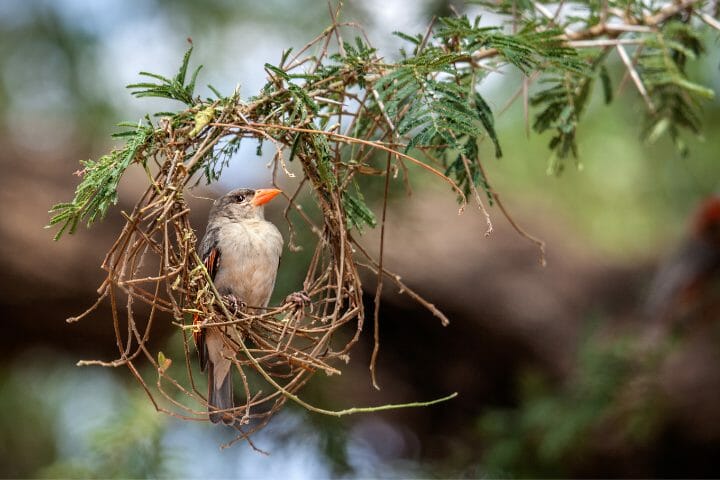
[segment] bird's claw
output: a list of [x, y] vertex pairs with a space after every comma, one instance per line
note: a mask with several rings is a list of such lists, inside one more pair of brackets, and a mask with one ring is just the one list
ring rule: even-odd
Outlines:
[[312, 308], [312, 301], [308, 294], [304, 291], [299, 291], [290, 294], [286, 297], [285, 302], [288, 303], [294, 303], [299, 307], [303, 307], [306, 305], [310, 305]]
[[223, 300], [227, 305], [233, 315], [237, 314], [240, 311], [244, 310], [248, 307], [244, 302], [240, 301], [232, 294], [226, 294], [222, 296]]

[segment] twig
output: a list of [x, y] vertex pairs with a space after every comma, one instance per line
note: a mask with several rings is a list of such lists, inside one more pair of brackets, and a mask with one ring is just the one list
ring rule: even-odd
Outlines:
[[381, 220], [379, 253], [377, 282], [374, 300], [374, 329], [373, 336], [374, 344], [369, 367], [371, 374], [371, 378], [374, 388], [380, 390], [376, 377], [376, 364], [380, 346], [379, 329], [379, 318], [383, 281], [383, 276], [382, 274], [384, 257], [385, 233], [386, 216], [389, 190], [389, 185], [391, 161], [391, 155], [387, 153], [385, 181], [383, 200], [383, 206]]
[[493, 198], [505, 217], [514, 229], [521, 235], [537, 245], [540, 251], [540, 265], [544, 268], [547, 264], [545, 247], [546, 245], [544, 241], [530, 234], [520, 226], [517, 223], [506, 209], [497, 193], [493, 192]]
[[[348, 143], [354, 143], [366, 145], [392, 154], [417, 165], [443, 180], [447, 183], [461, 196], [463, 205], [467, 203], [467, 199], [461, 189], [456, 185], [454, 181], [439, 171], [423, 163], [408, 155], [386, 146], [379, 142], [350, 137], [339, 133], [313, 129], [294, 127], [283, 125], [276, 125], [257, 123], [251, 123], [248, 127], [260, 127], [307, 133], [323, 135]], [[212, 124], [220, 126], [229, 126], [225, 124]]]
[[703, 12], [695, 12], [695, 14], [701, 18], [701, 20], [711, 27], [717, 30], [720, 30], [720, 21], [719, 21], [711, 16]]
[[629, 73], [638, 91], [643, 98], [650, 112], [655, 112], [655, 107], [639, 75], [627, 53], [622, 45], [618, 44], [616, 48], [621, 59], [626, 66]]

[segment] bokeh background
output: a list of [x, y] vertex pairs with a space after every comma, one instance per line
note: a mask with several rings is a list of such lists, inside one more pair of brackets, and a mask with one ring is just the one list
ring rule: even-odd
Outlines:
[[[228, 93], [239, 84], [243, 97], [252, 96], [264, 83], [263, 63], [277, 62], [283, 49], [302, 46], [330, 23], [327, 3], [311, 0], [250, 2], [245, 0], [3, 0], [0, 4], [0, 303], [3, 321], [0, 349], [0, 475], [4, 477], [318, 477], [718, 476], [720, 450], [720, 338], [713, 318], [658, 332], [641, 311], [656, 268], [688, 234], [689, 216], [697, 203], [718, 188], [720, 107], [718, 100], [704, 104], [705, 139], [689, 139], [691, 156], [681, 159], [668, 142], [646, 145], [639, 141], [643, 105], [629, 82], [610, 107], [595, 98], [579, 131], [581, 163], [558, 178], [547, 175], [549, 138], [527, 133], [520, 103], [496, 119], [505, 157], [485, 160], [490, 177], [517, 221], [548, 244], [548, 267], [539, 267], [537, 248], [516, 234], [494, 207], [495, 231], [486, 239], [483, 215], [469, 208], [461, 217], [447, 186], [416, 172], [412, 196], [395, 195], [388, 214], [387, 263], [446, 313], [452, 320], [447, 328], [411, 301], [388, 288], [381, 310], [380, 392], [372, 389], [367, 365], [373, 341], [370, 327], [341, 378], [316, 378], [303, 393], [309, 402], [330, 408], [426, 400], [458, 391], [458, 399], [433, 407], [335, 419], [289, 408], [253, 440], [268, 456], [241, 444], [221, 450], [232, 434], [206, 423], [183, 422], [157, 413], [127, 371], [75, 366], [77, 359], [114, 359], [116, 348], [106, 309], [72, 326], [64, 321], [91, 305], [103, 274], [97, 267], [123, 221], [118, 210], [130, 207], [143, 185], [142, 174], [130, 172], [121, 185], [120, 205], [100, 224], [54, 243], [47, 228], [49, 206], [73, 196], [79, 159], [96, 158], [114, 146], [110, 138], [116, 123], [169, 107], [161, 102], [133, 99], [124, 86], [137, 81], [139, 70], [173, 75], [191, 36], [195, 47], [192, 63], [205, 65], [198, 81]], [[400, 44], [390, 31], [423, 32], [431, 16], [451, 12], [447, 1], [366, 0], [346, 2], [342, 18], [363, 23], [372, 42], [390, 59]], [[217, 185], [193, 190], [194, 223], [201, 235], [210, 198], [236, 185], [267, 186], [267, 160], [243, 149]], [[694, 77], [720, 91], [717, 35], [708, 38], [709, 55], [692, 67]], [[499, 111], [520, 83], [510, 72], [482, 87], [494, 110]], [[280, 272], [278, 296], [296, 289], [302, 259], [287, 251]], [[179, 333], [169, 325], [159, 329], [169, 352], [179, 352]], [[616, 60], [612, 74], [617, 87], [624, 72]], [[367, 278], [370, 308], [374, 279]], [[377, 239], [376, 232], [367, 232], [368, 245]]]

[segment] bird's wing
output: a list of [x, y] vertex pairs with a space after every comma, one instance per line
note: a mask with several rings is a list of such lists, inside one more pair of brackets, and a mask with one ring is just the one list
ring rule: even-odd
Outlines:
[[[217, 245], [217, 232], [209, 231], [203, 239], [199, 248], [199, 253], [209, 274], [210, 278], [214, 280], [220, 262], [221, 252]], [[205, 329], [197, 327], [193, 332], [193, 337], [198, 353], [201, 372], [206, 370], [208, 355], [205, 337]], [[203, 320], [196, 313], [193, 320], [194, 325], [199, 325]]]
[[210, 249], [207, 256], [203, 257], [203, 261], [206, 268], [207, 269], [211, 279], [214, 280], [216, 275], [217, 269], [219, 265], [220, 259], [220, 249], [216, 246]]
[[213, 279], [216, 272], [208, 267], [207, 261], [211, 255], [212, 251], [218, 249], [219, 232], [219, 228], [215, 227], [207, 230], [197, 249], [199, 255], [209, 270], [210, 275]]

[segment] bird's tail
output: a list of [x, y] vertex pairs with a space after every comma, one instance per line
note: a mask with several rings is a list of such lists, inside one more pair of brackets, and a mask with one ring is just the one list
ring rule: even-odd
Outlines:
[[218, 423], [221, 421], [229, 426], [235, 422], [232, 414], [228, 412], [220, 412], [217, 410], [227, 410], [234, 407], [232, 377], [230, 369], [220, 385], [216, 385], [214, 370], [214, 366], [212, 362], [208, 362], [209, 366], [208, 373], [209, 377], [208, 384], [208, 410], [210, 420], [214, 423]]

